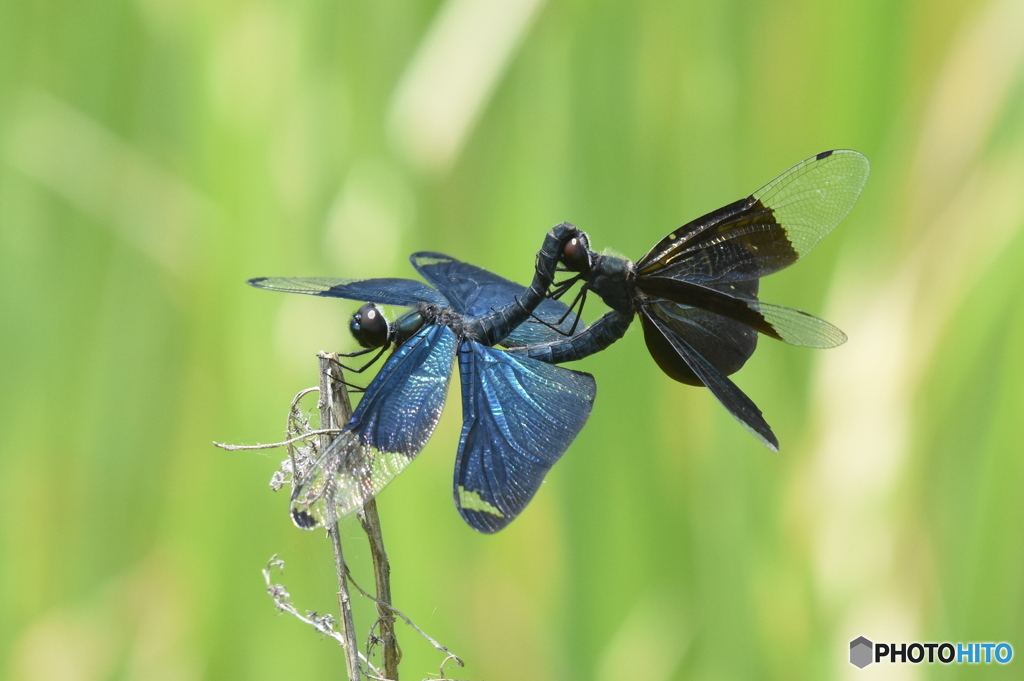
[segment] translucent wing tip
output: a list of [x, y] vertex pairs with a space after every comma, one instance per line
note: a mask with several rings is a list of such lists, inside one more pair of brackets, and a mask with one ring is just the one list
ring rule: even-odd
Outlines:
[[776, 333], [776, 338], [793, 345], [821, 349], [834, 348], [846, 342], [849, 338], [842, 330], [827, 321], [800, 310], [771, 304], [753, 301], [749, 304], [769, 323]]
[[864, 155], [857, 151], [849, 149], [837, 149], [822, 152], [807, 160], [795, 167], [819, 165], [819, 162], [829, 159], [828, 164], [839, 164], [842, 170], [837, 172], [837, 176], [850, 179], [845, 181], [859, 195], [865, 185], [870, 172], [870, 163]]
[[859, 167], [865, 182], [870, 172], [870, 163], [866, 156], [857, 151], [848, 149], [841, 149], [834, 152], [848, 159], [852, 167]]
[[[835, 156], [841, 158], [846, 158], [862, 164], [866, 167], [870, 166], [868, 159], [861, 153], [855, 150], [843, 148], [828, 150], [816, 154], [812, 159], [822, 160], [831, 156]], [[807, 159], [809, 162], [811, 159]]]
[[795, 165], [752, 194], [750, 198], [764, 206], [784, 228], [798, 258], [807, 254], [819, 240], [829, 233], [849, 214], [865, 186], [870, 169], [868, 159], [858, 152], [846, 148], [821, 152]]
[[848, 340], [847, 334], [837, 327], [832, 326], [835, 332], [831, 345], [822, 345], [821, 348], [826, 349], [837, 347], [846, 343]]

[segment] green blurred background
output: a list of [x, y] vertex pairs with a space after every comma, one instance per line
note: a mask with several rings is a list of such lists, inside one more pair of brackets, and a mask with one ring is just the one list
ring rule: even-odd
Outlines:
[[[284, 453], [223, 452], [210, 443], [278, 441], [292, 394], [317, 382], [317, 350], [353, 350], [345, 325], [357, 303], [266, 293], [243, 285], [252, 276], [413, 276], [407, 253], [436, 249], [526, 282], [546, 229], [565, 219], [588, 231], [594, 244], [636, 259], [673, 227], [748, 193], [810, 154], [837, 147], [857, 148], [874, 164], [867, 188], [851, 216], [802, 263], [762, 284], [764, 299], [813, 311], [845, 329], [851, 341], [835, 351], [811, 351], [766, 340], [736, 381], [761, 406], [783, 445], [778, 456], [761, 447], [705, 391], [673, 383], [651, 361], [636, 328], [608, 351], [575, 365], [596, 375], [601, 390], [589, 423], [523, 516], [497, 536], [479, 536], [460, 521], [451, 501], [451, 473], [460, 422], [457, 380], [440, 426], [418, 461], [379, 497], [398, 607], [467, 661], [463, 679], [673, 679], [1010, 678], [1018, 666], [849, 666], [848, 641], [862, 634], [875, 641], [1008, 641], [1024, 654], [1021, 419], [1024, 387], [1024, 0], [707, 1], [642, 3], [521, 0], [397, 2], [102, 0], [87, 3], [10, 1], [0, 5], [0, 381], [0, 677], [24, 680], [341, 678], [343, 657], [336, 645], [273, 608], [259, 572], [274, 552], [286, 559], [283, 580], [299, 608], [333, 611], [335, 586], [328, 542], [290, 525], [286, 495], [266, 486]], [[435, 673], [442, 657], [400, 624], [405, 680]], [[343, 528], [349, 558], [367, 584], [369, 555], [359, 526], [350, 519]], [[356, 610], [362, 637], [371, 620], [365, 600]]]

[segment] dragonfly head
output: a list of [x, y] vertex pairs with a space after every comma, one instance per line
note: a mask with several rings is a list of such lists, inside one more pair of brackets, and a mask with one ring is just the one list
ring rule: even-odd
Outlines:
[[584, 232], [578, 230], [578, 235], [569, 239], [563, 247], [561, 258], [567, 269], [571, 271], [583, 274], [588, 273], [592, 265], [591, 258], [591, 253], [589, 245], [589, 240]]
[[372, 303], [366, 303], [354, 314], [350, 324], [350, 331], [358, 343], [364, 348], [379, 348], [385, 346], [389, 340], [390, 330], [387, 320], [382, 311], [378, 306]]

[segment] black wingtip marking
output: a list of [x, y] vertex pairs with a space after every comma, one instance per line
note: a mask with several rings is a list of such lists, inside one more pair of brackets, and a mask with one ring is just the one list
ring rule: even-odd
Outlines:
[[261, 283], [267, 280], [267, 277], [258, 277], [256, 278], [252, 278], [246, 281], [248, 285], [256, 287], [260, 287]]
[[822, 152], [818, 153], [815, 158], [819, 160], [826, 158], [834, 153], [834, 150], [830, 150]]
[[291, 516], [294, 524], [301, 529], [308, 530], [315, 529], [319, 524], [317, 520], [311, 515], [305, 511], [293, 509], [291, 512]]

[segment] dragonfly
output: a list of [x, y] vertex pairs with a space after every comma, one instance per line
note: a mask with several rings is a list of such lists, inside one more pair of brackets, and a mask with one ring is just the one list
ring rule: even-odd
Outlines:
[[796, 263], [848, 215], [866, 183], [870, 165], [863, 155], [853, 150], [830, 150], [804, 160], [747, 197], [713, 211], [670, 232], [636, 263], [619, 257], [594, 253], [584, 232], [566, 241], [560, 259], [566, 270], [577, 274], [554, 286], [550, 295], [561, 298], [577, 281], [583, 285], [570, 307], [583, 306], [588, 290], [595, 293], [612, 309], [583, 332], [517, 351], [546, 362], [558, 363], [579, 359], [602, 350], [622, 337], [635, 315], [640, 317], [648, 352], [669, 377], [686, 384], [707, 387], [739, 422], [771, 451], [778, 451], [778, 441], [757, 405], [729, 379], [753, 355], [759, 334], [799, 346], [830, 348], [844, 343], [848, 337], [833, 324], [802, 311], [758, 300], [760, 279]]
[[585, 332], [563, 303], [545, 298], [562, 245], [577, 231], [564, 223], [550, 232], [539, 255], [533, 284], [528, 288], [441, 253], [423, 252], [411, 255], [412, 266], [431, 284], [403, 279], [256, 278], [247, 282], [259, 288], [414, 308], [392, 324], [387, 324], [378, 308], [362, 306], [353, 325], [361, 344], [390, 344], [396, 348], [366, 388], [363, 397], [339, 436], [321, 453], [308, 474], [294, 484], [291, 505], [292, 520], [303, 529], [314, 529], [362, 508], [418, 455], [435, 429], [445, 401], [453, 366], [458, 361], [462, 392], [463, 424], [456, 456], [453, 490], [455, 504], [464, 521], [480, 532], [493, 533], [507, 526], [529, 504], [550, 468], [558, 461], [587, 421], [597, 392], [593, 376], [492, 347], [528, 347], [565, 337], [565, 320]]

